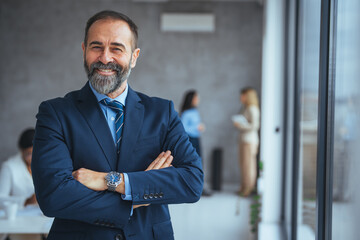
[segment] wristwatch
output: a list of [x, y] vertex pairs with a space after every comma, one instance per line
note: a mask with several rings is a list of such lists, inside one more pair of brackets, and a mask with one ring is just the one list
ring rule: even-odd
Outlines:
[[122, 179], [121, 174], [117, 172], [113, 171], [110, 171], [105, 177], [106, 185], [108, 186], [108, 190], [111, 191], [115, 192], [117, 186], [121, 183]]

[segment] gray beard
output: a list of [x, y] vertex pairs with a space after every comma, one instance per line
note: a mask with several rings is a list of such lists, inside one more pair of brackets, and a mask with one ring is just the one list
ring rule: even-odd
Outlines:
[[[89, 69], [86, 60], [84, 63], [85, 70], [88, 76], [89, 81], [94, 89], [99, 93], [106, 95], [116, 91], [116, 90], [120, 88], [121, 84], [126, 80], [127, 80], [131, 72], [131, 68], [130, 64], [131, 62], [131, 58], [128, 67], [123, 68], [119, 65], [115, 63], [111, 63], [105, 64], [98, 62], [92, 64]], [[116, 75], [106, 76], [100, 74], [95, 70], [99, 68], [104, 69], [110, 69], [116, 71]]]

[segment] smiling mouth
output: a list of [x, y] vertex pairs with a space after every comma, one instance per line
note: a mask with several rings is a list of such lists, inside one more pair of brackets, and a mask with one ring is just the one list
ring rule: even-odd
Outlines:
[[97, 72], [102, 75], [113, 75], [117, 72], [115, 70], [109, 69], [96, 69]]

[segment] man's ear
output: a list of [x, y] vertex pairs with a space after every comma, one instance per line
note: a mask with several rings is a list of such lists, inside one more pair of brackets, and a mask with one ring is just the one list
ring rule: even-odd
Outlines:
[[136, 65], [137, 59], [139, 56], [140, 52], [140, 48], [136, 48], [138, 49], [135, 49], [132, 53], [131, 68], [134, 68]]
[[83, 41], [81, 45], [83, 52], [84, 57], [85, 55], [85, 45]]

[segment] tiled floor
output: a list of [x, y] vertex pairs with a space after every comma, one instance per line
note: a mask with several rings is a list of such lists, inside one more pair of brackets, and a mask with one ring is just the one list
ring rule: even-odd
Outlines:
[[249, 219], [251, 199], [247, 198], [241, 198], [235, 195], [233, 190], [227, 190], [229, 191], [218, 192], [209, 197], [202, 197], [199, 202], [192, 204], [171, 205], [170, 209], [175, 237], [176, 240], [251, 240], [255, 239], [253, 235], [250, 231]]

